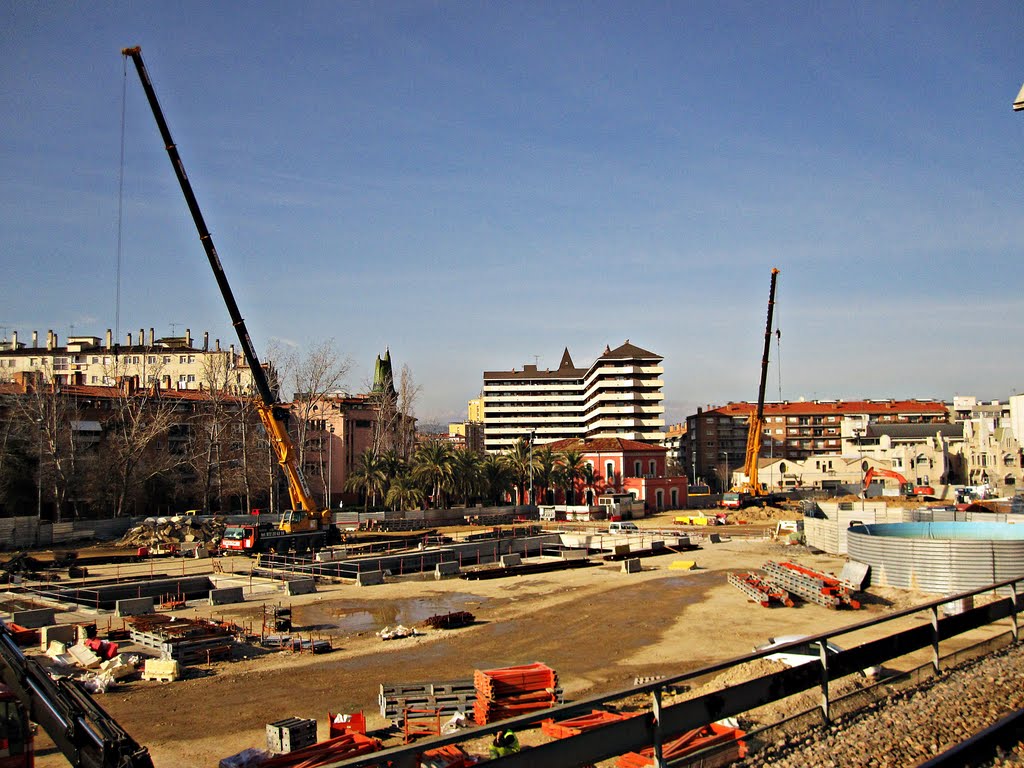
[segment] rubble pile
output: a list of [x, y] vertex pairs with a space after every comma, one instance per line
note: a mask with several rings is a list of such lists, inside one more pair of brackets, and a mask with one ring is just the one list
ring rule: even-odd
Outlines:
[[201, 545], [215, 546], [220, 540], [226, 527], [224, 519], [219, 517], [199, 519], [193, 516], [148, 518], [130, 530], [117, 542], [118, 546], [130, 548], [145, 547], [156, 549], [173, 547], [180, 550], [182, 544], [195, 542]]

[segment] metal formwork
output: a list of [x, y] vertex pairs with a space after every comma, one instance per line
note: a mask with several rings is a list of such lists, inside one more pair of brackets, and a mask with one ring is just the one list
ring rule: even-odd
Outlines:
[[995, 582], [1024, 575], [1024, 526], [997, 522], [931, 522], [864, 525], [851, 527], [847, 533], [849, 558], [871, 566], [870, 581], [872, 585], [899, 587], [944, 594], [976, 589]]

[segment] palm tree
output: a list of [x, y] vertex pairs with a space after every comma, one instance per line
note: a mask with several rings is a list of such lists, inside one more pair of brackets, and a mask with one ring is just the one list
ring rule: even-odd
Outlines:
[[381, 459], [370, 448], [359, 456], [345, 483], [346, 490], [359, 491], [364, 492], [364, 512], [368, 510], [371, 494], [376, 501], [376, 494], [384, 488], [387, 479], [383, 469]]
[[584, 477], [584, 468], [588, 466], [585, 461], [584, 452], [571, 448], [563, 452], [561, 458], [561, 476], [567, 504], [575, 504], [575, 497], [576, 481]]
[[470, 497], [475, 497], [481, 488], [481, 475], [482, 459], [479, 453], [465, 448], [453, 451], [452, 456], [452, 479], [451, 486], [454, 492], [461, 494], [464, 506], [469, 506]]
[[546, 504], [548, 501], [549, 489], [556, 481], [556, 469], [560, 459], [560, 455], [548, 446], [543, 446], [534, 451], [535, 457], [534, 482], [535, 486], [539, 486], [543, 491], [542, 497]]
[[513, 485], [512, 474], [505, 456], [493, 454], [489, 454], [484, 457], [481, 466], [481, 479], [483, 488], [489, 501], [495, 504], [500, 504], [504, 502], [506, 493], [510, 491]]
[[388, 449], [379, 454], [380, 464], [385, 476], [385, 483], [381, 491], [386, 495], [394, 479], [403, 474], [408, 474], [408, 467], [406, 463], [395, 449]]
[[435, 508], [442, 508], [444, 500], [443, 494], [449, 488], [452, 477], [452, 451], [448, 444], [437, 441], [430, 441], [421, 446], [415, 454], [413, 464], [413, 477], [430, 487]]
[[386, 497], [385, 503], [394, 509], [401, 510], [419, 508], [422, 504], [424, 497], [423, 491], [419, 484], [411, 474], [407, 473], [394, 477], [391, 481]]
[[536, 469], [536, 457], [532, 457], [532, 445], [526, 438], [519, 438], [504, 455], [517, 490], [517, 504], [529, 503], [524, 501], [524, 493], [532, 476], [532, 469]]

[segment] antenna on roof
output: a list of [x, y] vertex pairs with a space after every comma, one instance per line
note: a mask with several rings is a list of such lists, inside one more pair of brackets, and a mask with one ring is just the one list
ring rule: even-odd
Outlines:
[[535, 366], [539, 364], [539, 355], [533, 354], [535, 355], [531, 355], [535, 358]]

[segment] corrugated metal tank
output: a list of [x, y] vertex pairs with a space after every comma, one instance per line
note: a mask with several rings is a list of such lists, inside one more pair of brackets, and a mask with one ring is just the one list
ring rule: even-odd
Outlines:
[[853, 526], [847, 531], [848, 553], [851, 559], [870, 566], [870, 584], [915, 589], [927, 592], [948, 594], [983, 587], [994, 582], [1024, 575], [1024, 526], [997, 522], [928, 522], [863, 525]]

